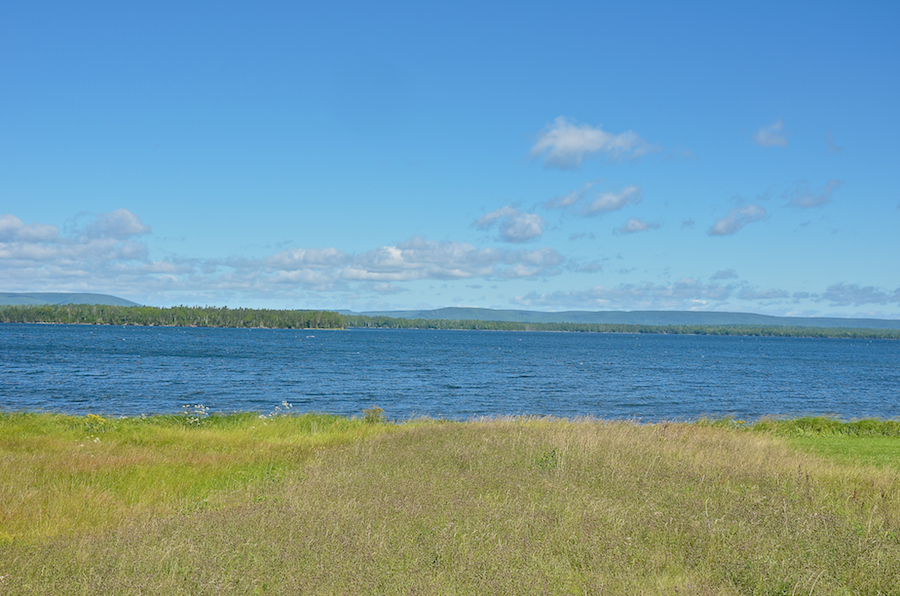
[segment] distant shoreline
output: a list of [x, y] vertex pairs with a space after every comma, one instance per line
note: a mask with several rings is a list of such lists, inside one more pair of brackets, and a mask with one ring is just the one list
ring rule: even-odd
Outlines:
[[410, 329], [606, 333], [682, 335], [705, 335], [759, 337], [833, 338], [852, 339], [900, 339], [900, 329], [723, 324], [715, 325], [660, 325], [613, 323], [530, 322], [510, 321], [431, 319], [339, 314], [331, 311], [268, 310], [264, 309], [234, 309], [211, 307], [178, 307], [164, 308], [140, 306], [86, 305], [42, 305], [38, 306], [0, 306], [0, 323], [24, 323], [203, 328], [307, 329], [333, 330], [354, 329]]

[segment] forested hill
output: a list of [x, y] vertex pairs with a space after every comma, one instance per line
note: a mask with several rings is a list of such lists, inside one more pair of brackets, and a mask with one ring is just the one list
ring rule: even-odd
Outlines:
[[453, 307], [433, 310], [366, 312], [360, 314], [371, 317], [385, 317], [405, 319], [467, 321], [490, 321], [528, 323], [573, 323], [595, 325], [703, 326], [801, 327], [814, 328], [900, 329], [900, 320], [809, 317], [780, 317], [747, 313], [725, 312], [671, 311], [581, 311], [541, 312], [522, 310], [501, 310]]
[[485, 330], [613, 333], [642, 333], [718, 335], [900, 339], [900, 329], [888, 329], [837, 327], [799, 327], [780, 325], [647, 325], [538, 322], [528, 323], [509, 321], [422, 319], [341, 314], [328, 311], [237, 309], [210, 307], [185, 307], [160, 308], [140, 306], [128, 307], [91, 304], [73, 305], [0, 306], [0, 323], [37, 323], [210, 327], [290, 329], [344, 329], [349, 327], [379, 329]]
[[320, 311], [246, 309], [235, 309], [211, 307], [189, 307], [183, 306], [167, 308], [140, 306], [127, 307], [110, 305], [87, 304], [67, 305], [10, 306], [0, 307], [0, 322], [11, 323], [42, 323], [164, 326], [304, 329], [337, 329], [346, 327], [344, 317], [334, 312]]
[[51, 305], [74, 304], [91, 304], [125, 306], [139, 306], [137, 303], [111, 295], [91, 293], [58, 293], [36, 292], [27, 293], [15, 292], [0, 292], [0, 306], [13, 305]]

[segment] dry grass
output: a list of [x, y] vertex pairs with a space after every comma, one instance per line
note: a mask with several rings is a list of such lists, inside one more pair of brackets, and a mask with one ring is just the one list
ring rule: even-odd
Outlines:
[[[864, 465], [795, 450], [779, 437], [700, 425], [663, 424], [647, 426], [622, 423], [520, 419], [447, 424], [367, 425], [393, 430], [308, 451], [306, 457], [285, 461], [278, 476], [265, 483], [230, 484], [215, 490], [220, 507], [178, 507], [162, 515], [130, 516], [98, 532], [62, 532], [35, 540], [13, 539], [0, 546], [0, 593], [96, 594], [900, 594], [900, 475], [897, 467]], [[184, 466], [219, 465], [200, 459]], [[141, 466], [122, 461], [119, 472]]]

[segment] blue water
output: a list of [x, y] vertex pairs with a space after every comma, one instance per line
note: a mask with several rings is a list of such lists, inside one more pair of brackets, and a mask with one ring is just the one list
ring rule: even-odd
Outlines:
[[749, 420], [763, 416], [832, 415], [847, 419], [865, 417], [900, 418], [900, 341], [870, 340], [475, 331], [386, 330], [319, 331], [0, 324], [0, 411], [51, 411], [77, 414], [132, 415], [180, 412], [185, 404], [202, 404], [214, 412], [249, 411], [269, 413], [286, 400], [295, 412], [313, 411], [352, 415], [377, 405], [393, 420], [421, 416], [452, 419], [523, 414], [651, 421], [730, 416]]

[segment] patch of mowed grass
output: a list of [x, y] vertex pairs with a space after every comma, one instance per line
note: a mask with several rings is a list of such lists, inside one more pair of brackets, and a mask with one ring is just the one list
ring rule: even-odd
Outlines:
[[315, 449], [335, 443], [347, 443], [393, 429], [390, 425], [376, 425], [344, 417], [316, 414], [263, 417], [249, 413], [200, 417], [190, 413], [142, 418], [106, 418], [96, 415], [78, 416], [26, 413], [0, 413], [0, 542], [16, 539], [42, 539], [60, 534], [70, 535], [116, 524], [128, 518], [175, 513], [182, 510], [225, 506], [233, 489], [253, 486], [264, 487], [295, 467]]
[[1, 586], [11, 593], [294, 594], [900, 594], [900, 471], [797, 451], [775, 433], [743, 432], [701, 424], [639, 424], [541, 419], [516, 419], [442, 424], [361, 424], [365, 427], [394, 429], [319, 449], [260, 490], [238, 489], [228, 507], [176, 511], [151, 518], [135, 518], [97, 533], [62, 534], [43, 540], [14, 540], [0, 546]]
[[879, 466], [900, 467], [900, 420], [868, 419], [847, 421], [826, 417], [803, 417], [792, 419], [762, 419], [746, 427], [747, 429], [783, 437], [792, 445], [813, 452], [833, 458], [839, 458], [849, 462]]

